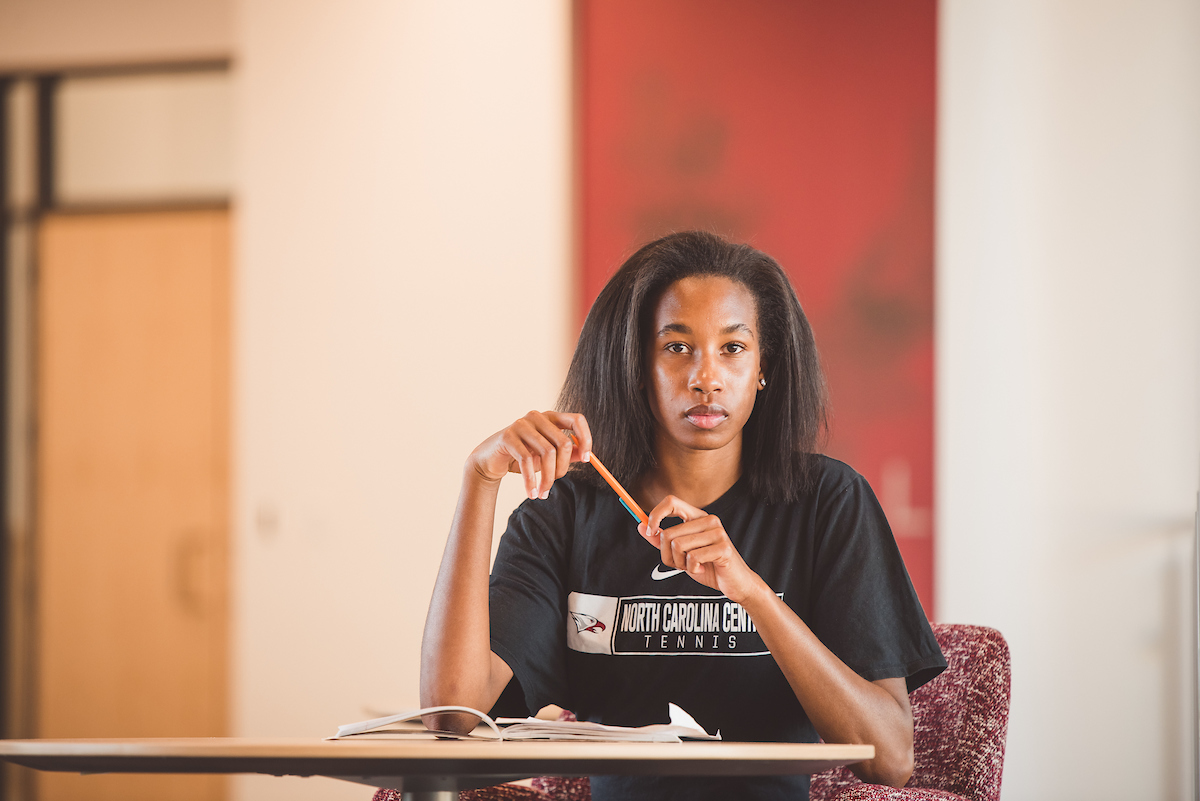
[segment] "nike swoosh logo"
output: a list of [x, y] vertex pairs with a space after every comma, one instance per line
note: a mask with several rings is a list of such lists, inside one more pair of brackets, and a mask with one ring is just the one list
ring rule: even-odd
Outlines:
[[658, 565], [653, 569], [651, 577], [654, 581], [663, 580], [684, 572], [684, 570], [680, 569], [667, 570]]

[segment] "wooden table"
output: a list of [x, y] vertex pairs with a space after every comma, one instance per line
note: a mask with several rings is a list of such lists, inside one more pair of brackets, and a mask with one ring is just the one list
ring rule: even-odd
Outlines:
[[0, 760], [40, 770], [91, 773], [254, 773], [281, 776], [323, 776], [402, 791], [405, 801], [450, 801], [458, 791], [539, 775], [642, 775], [739, 776], [812, 774], [832, 767], [874, 758], [874, 746], [861, 745], [708, 742], [666, 743], [615, 743], [526, 741], [352, 740], [193, 738], [181, 739], [0, 740]]

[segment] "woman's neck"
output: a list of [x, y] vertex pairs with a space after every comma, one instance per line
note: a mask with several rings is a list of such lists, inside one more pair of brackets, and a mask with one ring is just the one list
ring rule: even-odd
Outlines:
[[660, 436], [656, 446], [657, 466], [641, 478], [637, 487], [638, 501], [649, 504], [645, 507], [648, 511], [668, 495], [673, 495], [694, 506], [702, 508], [717, 500], [733, 486], [741, 475], [741, 437], [716, 450], [698, 450], [684, 449]]

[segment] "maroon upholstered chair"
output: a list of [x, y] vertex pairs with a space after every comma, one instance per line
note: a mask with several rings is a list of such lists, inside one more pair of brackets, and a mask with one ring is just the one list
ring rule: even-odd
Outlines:
[[[914, 771], [906, 787], [899, 789], [862, 783], [845, 767], [812, 776], [810, 801], [999, 801], [1010, 697], [1010, 658], [1007, 645], [1000, 632], [986, 627], [951, 624], [933, 624], [933, 631], [949, 664], [945, 672], [910, 695], [914, 720]], [[591, 801], [588, 778], [534, 778], [533, 788], [509, 785], [460, 793], [460, 801]], [[373, 801], [400, 801], [399, 793], [380, 789]]]
[[812, 801], [989, 801], [999, 800], [1010, 700], [1010, 654], [1006, 643], [1000, 632], [986, 627], [936, 623], [932, 628], [949, 665], [945, 672], [910, 695], [914, 720], [914, 771], [905, 789], [863, 784], [845, 767], [812, 776], [810, 795]]

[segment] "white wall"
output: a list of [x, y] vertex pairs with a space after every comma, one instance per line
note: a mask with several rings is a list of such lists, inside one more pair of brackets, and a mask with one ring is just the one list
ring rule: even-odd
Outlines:
[[1192, 706], [1184, 688], [1191, 642], [1189, 545], [1200, 459], [1200, 6], [1187, 0], [1072, 1], [1068, 0], [944, 0], [941, 15], [938, 234], [938, 591], [940, 619], [991, 624], [1005, 633], [1013, 652], [1013, 703], [1004, 786], [1005, 799], [1190, 799], [1187, 773]]
[[[475, 444], [529, 409], [553, 406], [573, 341], [570, 224], [569, 4], [552, 0], [495, 3], [434, 0], [242, 0], [237, 21], [239, 158], [237, 311], [234, 733], [245, 736], [322, 736], [376, 708], [416, 705], [419, 642], [427, 604], [457, 494], [462, 463]], [[327, 779], [239, 778], [238, 798], [369, 798], [369, 789]]]

